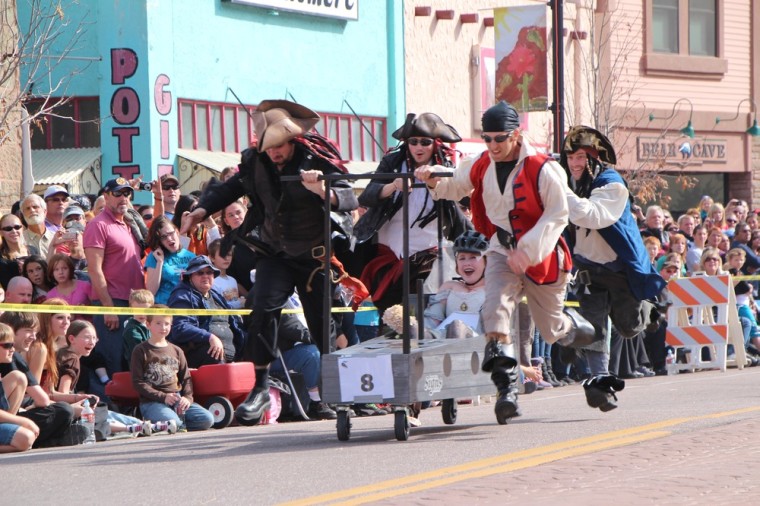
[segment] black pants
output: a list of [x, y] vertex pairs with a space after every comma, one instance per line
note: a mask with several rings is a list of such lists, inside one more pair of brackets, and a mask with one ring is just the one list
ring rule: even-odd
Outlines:
[[209, 353], [209, 346], [208, 342], [204, 342], [191, 347], [185, 346], [182, 347], [183, 351], [185, 354], [188, 367], [193, 368], [198, 368], [204, 365], [210, 365], [222, 363], [224, 361], [213, 358]]
[[49, 440], [61, 437], [71, 424], [74, 417], [74, 413], [72, 408], [69, 404], [61, 402], [55, 402], [46, 407], [34, 407], [18, 413], [22, 416], [31, 420], [39, 427], [40, 433], [33, 446], [35, 448], [44, 447]]
[[[332, 293], [323, 294], [324, 271], [321, 267], [312, 277], [313, 270], [322, 264], [316, 260], [308, 258], [290, 258], [274, 256], [260, 258], [257, 263], [256, 280], [253, 290], [253, 304], [248, 337], [243, 355], [244, 360], [251, 361], [258, 366], [268, 365], [275, 359], [276, 337], [281, 311], [296, 287], [302, 304], [307, 324], [313, 340], [322, 354], [329, 353], [335, 337], [334, 323], [330, 325], [331, 333], [326, 347], [323, 337], [323, 296], [332, 297]], [[311, 283], [307, 287], [311, 275]]]
[[586, 287], [589, 293], [582, 289], [577, 294], [579, 301], [579, 311], [595, 328], [598, 340], [601, 341], [607, 338], [607, 317], [609, 316], [613, 325], [623, 338], [632, 338], [644, 330], [648, 324], [652, 306], [648, 301], [638, 301], [631, 292], [627, 278], [624, 273], [610, 270], [600, 266], [587, 266], [576, 261], [579, 271], [588, 271], [591, 283]]

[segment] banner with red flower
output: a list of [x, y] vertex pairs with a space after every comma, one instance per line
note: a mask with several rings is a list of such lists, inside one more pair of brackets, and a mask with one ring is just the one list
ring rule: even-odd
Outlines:
[[495, 101], [506, 100], [520, 112], [547, 110], [548, 103], [547, 68], [547, 40], [546, 23], [547, 13], [545, 5], [532, 5], [509, 7], [494, 9], [495, 47], [496, 70], [495, 75]]

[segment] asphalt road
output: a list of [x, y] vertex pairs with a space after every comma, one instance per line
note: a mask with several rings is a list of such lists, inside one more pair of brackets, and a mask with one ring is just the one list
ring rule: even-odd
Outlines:
[[[287, 423], [249, 428], [233, 427], [222, 430], [105, 442], [89, 447], [63, 448], [0, 456], [0, 467], [4, 478], [0, 504], [42, 504], [76, 500], [112, 504], [276, 504], [290, 502], [297, 504], [344, 503], [427, 504], [500, 503], [514, 494], [555, 485], [558, 501], [572, 489], [574, 499], [562, 503], [610, 504], [609, 495], [603, 501], [582, 483], [609, 483], [606, 474], [619, 467], [623, 474], [632, 455], [663, 452], [666, 459], [674, 449], [665, 442], [690, 441], [676, 447], [681, 464], [688, 463], [691, 453], [708, 449], [720, 458], [722, 447], [733, 435], [739, 440], [731, 445], [731, 460], [721, 465], [730, 469], [734, 485], [757, 482], [757, 467], [742, 464], [742, 459], [760, 455], [760, 448], [740, 442], [753, 440], [760, 429], [760, 368], [740, 370], [713, 371], [631, 380], [619, 395], [620, 408], [605, 414], [587, 407], [581, 386], [571, 386], [538, 392], [519, 398], [523, 414], [505, 426], [496, 425], [492, 403], [460, 406], [456, 425], [443, 425], [439, 407], [422, 411], [422, 427], [413, 429], [408, 442], [395, 441], [392, 416], [354, 418], [350, 442], [338, 442], [334, 421]], [[665, 483], [656, 460], [638, 468], [642, 480]], [[719, 504], [698, 494], [694, 497], [678, 495], [692, 504]], [[624, 500], [616, 500], [616, 506], [628, 503]], [[498, 484], [498, 495], [490, 492]]]

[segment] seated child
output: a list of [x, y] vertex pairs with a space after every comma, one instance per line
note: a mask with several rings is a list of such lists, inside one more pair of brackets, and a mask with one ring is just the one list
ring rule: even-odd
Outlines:
[[6, 324], [12, 330], [15, 351], [10, 362], [0, 362], [0, 376], [5, 377], [15, 371], [23, 374], [26, 380], [25, 396], [20, 405], [26, 409], [19, 410], [18, 415], [33, 421], [39, 428], [39, 434], [34, 443], [34, 448], [79, 444], [86, 438], [89, 433], [83, 426], [71, 423], [74, 419], [74, 408], [70, 404], [63, 402], [53, 402], [42, 387], [24, 359], [21, 352], [27, 352], [35, 338], [35, 334], [39, 326], [38, 320], [35, 314], [22, 312], [7, 311], [0, 315], [0, 323]]
[[227, 270], [232, 262], [233, 248], [226, 257], [221, 255], [221, 240], [217, 239], [208, 245], [209, 257], [215, 267], [220, 270], [220, 274], [214, 279], [212, 288], [223, 295], [232, 310], [245, 307], [245, 298], [239, 295], [239, 286], [237, 280], [227, 274]]
[[[136, 346], [131, 357], [131, 369], [133, 385], [140, 397], [140, 409], [144, 417], [154, 422], [161, 420], [174, 420], [179, 428], [191, 431], [209, 429], [214, 423], [214, 418], [210, 412], [193, 401], [192, 381], [184, 353], [178, 346], [169, 343], [166, 339], [172, 328], [172, 316], [164, 316], [148, 315], [147, 320], [150, 336], [149, 340]], [[169, 309], [165, 304], [155, 304], [151, 307]]]
[[[146, 325], [147, 315], [134, 315], [125, 322], [125, 327], [122, 335], [123, 339], [123, 353], [122, 362], [123, 370], [129, 371], [132, 352], [137, 345], [148, 340], [150, 335]], [[150, 308], [154, 303], [154, 298], [153, 293], [146, 289], [140, 289], [131, 291], [129, 298], [129, 307], [134, 308]]]
[[[25, 375], [18, 371], [12, 371], [2, 376], [0, 383], [0, 453], [5, 453], [30, 450], [39, 433], [39, 428], [32, 420], [16, 415], [23, 399], [27, 384]], [[0, 322], [0, 363], [10, 364], [14, 354], [14, 334], [12, 328]]]
[[[70, 325], [66, 334], [67, 346], [58, 350], [56, 354], [56, 359], [59, 376], [58, 384], [56, 390], [64, 394], [72, 394], [77, 397], [74, 390], [80, 374], [80, 358], [90, 355], [98, 340], [94, 326], [90, 322], [82, 320], [75, 320]], [[143, 422], [139, 419], [111, 411], [107, 411], [102, 424], [96, 423], [96, 439], [100, 441], [105, 439], [109, 434], [123, 432], [138, 433], [142, 431]], [[97, 397], [82, 394], [86, 398], [91, 398], [92, 408], [95, 409], [98, 403]]]

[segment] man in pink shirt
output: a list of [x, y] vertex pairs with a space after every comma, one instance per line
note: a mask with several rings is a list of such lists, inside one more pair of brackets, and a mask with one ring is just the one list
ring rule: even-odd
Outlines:
[[[128, 224], [123, 221], [134, 191], [123, 177], [107, 181], [104, 190], [105, 206], [102, 212], [87, 224], [84, 235], [83, 244], [93, 291], [93, 298], [103, 306], [127, 307], [130, 290], [145, 288], [141, 259], [141, 250]], [[98, 316], [93, 319], [99, 338], [95, 351], [100, 353], [105, 359], [107, 370], [109, 375], [122, 370], [121, 361], [122, 343], [121, 332], [126, 316], [106, 315]]]

